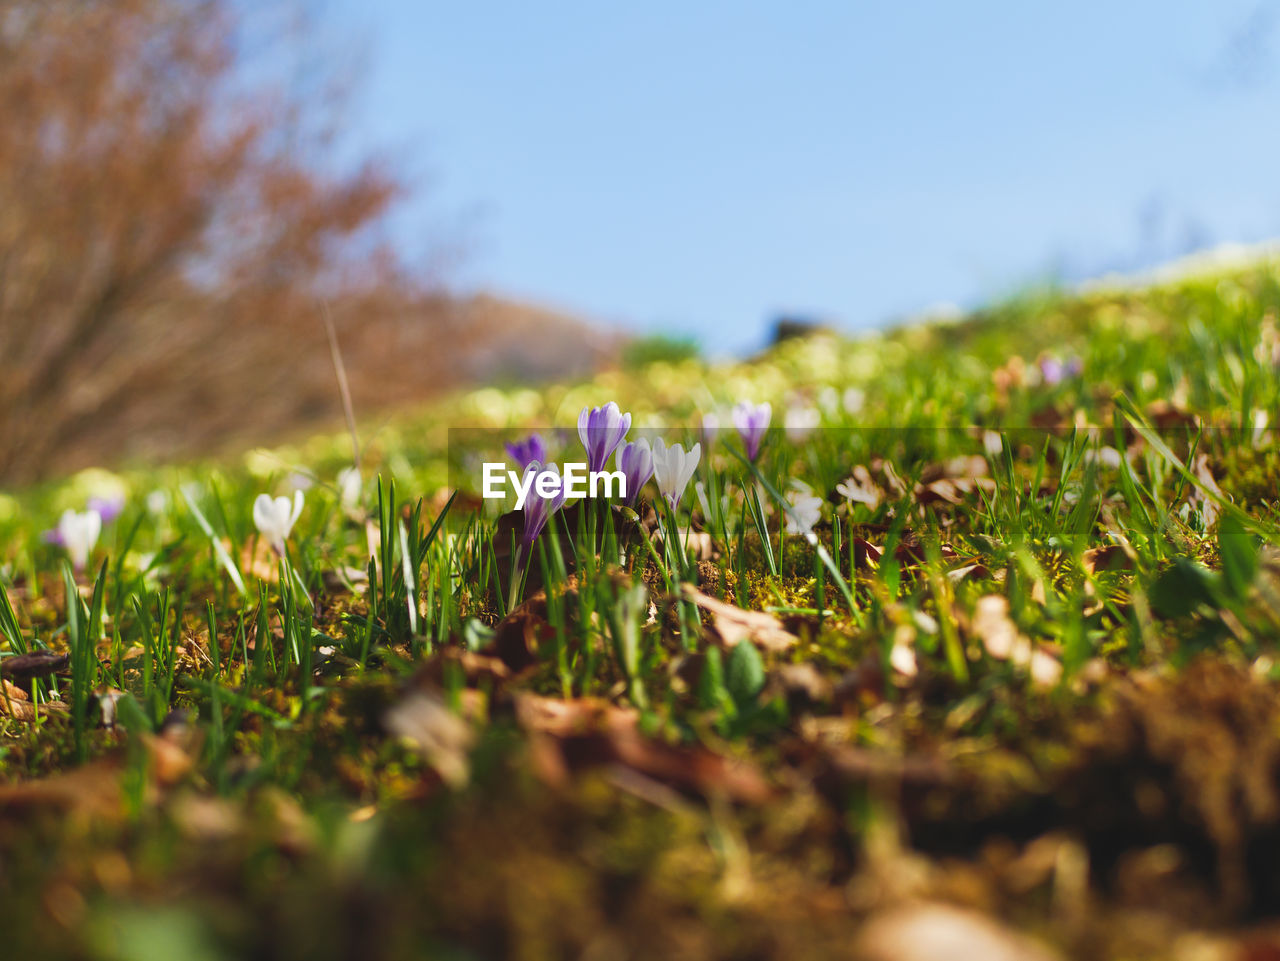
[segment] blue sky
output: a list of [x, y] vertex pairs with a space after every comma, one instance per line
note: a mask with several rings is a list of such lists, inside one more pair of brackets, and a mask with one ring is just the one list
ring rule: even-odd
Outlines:
[[819, 2], [471, 3], [400, 0], [325, 0], [314, 8], [327, 35], [360, 52], [361, 79], [347, 134], [352, 147], [381, 149], [422, 187], [394, 221], [394, 235], [411, 255], [443, 240], [462, 241], [466, 255], [449, 272], [458, 287], [492, 289], [631, 329], [696, 333], [711, 354], [747, 351], [763, 342], [770, 319], [781, 312], [823, 317], [849, 328], [874, 326], [945, 301], [970, 307], [1051, 277], [1077, 279], [1111, 268], [1137, 268], [1212, 242], [1260, 240], [1280, 233], [1280, 69], [1271, 68], [1280, 19], [1269, 2], [902, 3]]

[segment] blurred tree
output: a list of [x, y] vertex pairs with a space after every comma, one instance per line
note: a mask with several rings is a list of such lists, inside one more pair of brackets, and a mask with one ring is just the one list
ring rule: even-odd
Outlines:
[[243, 67], [236, 7], [226, 0], [0, 0], [0, 302], [0, 481], [16, 483], [114, 454], [196, 453], [251, 426], [289, 425], [338, 405], [320, 314], [320, 300], [329, 302], [348, 343], [367, 316], [419, 316], [435, 298], [411, 284], [377, 237], [376, 227], [400, 187], [373, 161], [341, 174], [322, 169], [297, 136], [327, 103], [259, 83]]

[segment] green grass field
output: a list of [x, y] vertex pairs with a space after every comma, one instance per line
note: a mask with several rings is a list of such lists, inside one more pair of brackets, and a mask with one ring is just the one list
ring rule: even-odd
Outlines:
[[[342, 433], [224, 463], [85, 474], [0, 498], [0, 673], [0, 940], [10, 958], [992, 958], [1257, 959], [1280, 956], [1280, 553], [1275, 552], [1280, 448], [1280, 263], [1265, 262], [1140, 290], [1027, 296], [963, 320], [845, 341], [825, 336], [785, 342], [753, 362], [710, 368], [695, 359], [655, 360], [584, 383], [459, 395], [413, 415], [359, 426], [362, 487], [351, 484], [352, 438]], [[586, 458], [574, 427], [581, 409], [614, 402], [633, 416], [631, 436], [701, 444], [701, 458], [674, 511], [651, 482], [633, 508], [587, 500], [562, 506], [519, 566], [524, 515], [479, 498], [481, 463], [537, 428], [556, 463]], [[254, 522], [254, 498], [308, 488], [280, 553]], [[772, 428], [752, 461], [728, 413], [739, 401], [771, 402]], [[109, 518], [78, 570], [74, 517], [49, 541], [63, 514], [93, 500]]]

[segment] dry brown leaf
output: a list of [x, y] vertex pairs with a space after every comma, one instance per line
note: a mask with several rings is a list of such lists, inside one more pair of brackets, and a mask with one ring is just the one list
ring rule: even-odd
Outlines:
[[414, 685], [434, 684], [444, 686], [447, 667], [452, 665], [461, 670], [467, 685], [472, 686], [483, 683], [500, 684], [509, 680], [513, 675], [506, 663], [497, 657], [454, 647], [448, 647], [440, 650], [426, 661], [415, 676]]
[[905, 625], [900, 625], [896, 631], [889, 659], [890, 666], [897, 672], [906, 677], [915, 677], [918, 673], [918, 665], [914, 645], [915, 633], [911, 628]]
[[898, 474], [890, 461], [879, 458], [872, 460], [869, 466], [871, 475], [877, 478], [881, 488], [897, 498], [906, 494], [907, 490], [906, 484]]
[[1066, 412], [1053, 404], [1033, 412], [1029, 420], [1030, 426], [1040, 429], [1058, 431], [1070, 426], [1071, 419]]
[[33, 679], [49, 676], [66, 667], [69, 663], [69, 654], [65, 652], [57, 652], [49, 650], [36, 650], [0, 661], [0, 677], [8, 678], [19, 684], [29, 683]]
[[[927, 559], [924, 545], [910, 532], [904, 532], [903, 540], [895, 549], [894, 556], [901, 565], [920, 565], [925, 563]], [[952, 562], [957, 560], [960, 556], [950, 544], [944, 543], [939, 546], [939, 559], [943, 562]]]
[[[894, 558], [903, 568], [921, 565], [927, 560], [924, 548], [912, 531], [904, 531], [902, 540], [894, 549]], [[883, 557], [884, 549], [859, 536], [854, 538], [854, 555], [855, 565], [860, 569], [877, 567]], [[939, 549], [939, 560], [949, 563], [960, 560], [960, 556], [950, 544], [942, 543]]]
[[1062, 674], [1061, 662], [1046, 645], [1033, 645], [1032, 641], [1020, 632], [1009, 616], [1009, 603], [1003, 595], [987, 595], [978, 600], [969, 626], [990, 656], [1027, 669], [1033, 682], [1039, 686], [1050, 687], [1057, 684]]
[[709, 798], [721, 797], [731, 801], [753, 804], [763, 803], [771, 797], [772, 791], [755, 765], [747, 761], [726, 758], [698, 745], [676, 746], [642, 736], [636, 728], [628, 732], [616, 734], [610, 739], [618, 762], [662, 783]]
[[991, 572], [986, 566], [980, 563], [975, 563], [962, 566], [947, 572], [948, 579], [953, 583], [958, 583], [968, 580], [979, 580], [991, 577]]
[[996, 488], [989, 475], [989, 468], [985, 457], [974, 455], [957, 457], [945, 462], [929, 464], [922, 471], [920, 481], [913, 490], [917, 503], [925, 506], [938, 502], [959, 505], [964, 503], [967, 496], [979, 489], [991, 491]]
[[168, 810], [175, 824], [187, 839], [209, 842], [225, 842], [235, 837], [241, 829], [243, 821], [241, 809], [225, 799], [191, 794], [184, 794], [174, 800]]
[[1149, 405], [1146, 410], [1147, 417], [1157, 429], [1165, 430], [1180, 427], [1195, 427], [1198, 422], [1197, 416], [1165, 399], [1158, 399]]
[[834, 692], [833, 682], [822, 675], [811, 663], [781, 665], [769, 674], [768, 686], [780, 690], [786, 697], [793, 711], [799, 709], [830, 702]]
[[34, 706], [25, 698], [20, 700], [11, 695], [8, 699], [0, 698], [0, 716], [8, 716], [25, 723], [30, 723], [36, 720], [37, 712]]
[[922, 506], [926, 506], [940, 502], [952, 505], [959, 505], [965, 502], [955, 482], [949, 479], [944, 478], [929, 483], [917, 485], [914, 491], [916, 502]]
[[638, 723], [639, 715], [635, 709], [620, 707], [602, 699], [588, 697], [565, 700], [521, 692], [515, 699], [515, 712], [517, 721], [526, 731], [563, 737], [603, 729], [631, 729]]
[[104, 760], [91, 763], [53, 776], [0, 786], [0, 810], [56, 809], [62, 811], [75, 811], [94, 816], [113, 817], [122, 813], [122, 793], [120, 783], [120, 765], [114, 760]]
[[717, 797], [744, 803], [762, 803], [773, 793], [755, 766], [743, 761], [724, 758], [699, 745], [672, 745], [639, 732], [637, 712], [599, 699], [585, 698], [567, 701], [524, 693], [516, 697], [516, 719], [532, 734], [531, 754], [535, 772], [551, 785], [563, 786], [574, 772], [603, 767], [621, 767], [678, 790], [708, 798]]
[[149, 770], [153, 780], [159, 787], [165, 788], [174, 786], [186, 778], [194, 763], [191, 745], [182, 743], [180, 737], [166, 733], [158, 735], [143, 735], [142, 740], [150, 756]]
[[883, 555], [883, 550], [863, 537], [854, 537], [854, 565], [859, 569], [875, 568], [879, 563]]
[[496, 625], [494, 638], [482, 649], [481, 654], [499, 660], [511, 673], [519, 673], [537, 664], [539, 650], [542, 644], [554, 638], [554, 627], [527, 605], [521, 605]]
[[1207, 526], [1216, 522], [1219, 511], [1214, 495], [1220, 499], [1224, 496], [1217, 483], [1207, 454], [1201, 453], [1194, 458], [1192, 469], [1199, 485], [1193, 492], [1193, 500], [1199, 503], [1201, 514]]
[[712, 630], [724, 647], [731, 648], [743, 640], [748, 640], [766, 651], [779, 652], [787, 650], [799, 642], [798, 637], [786, 630], [778, 618], [765, 612], [749, 611], [713, 598], [699, 591], [691, 585], [686, 584], [682, 586], [683, 595], [713, 616]]
[[0, 694], [0, 716], [8, 716], [26, 723], [34, 722], [40, 716], [64, 715], [68, 713], [68, 707], [64, 702], [57, 700], [43, 701], [36, 707], [31, 704], [29, 694], [24, 690], [4, 681], [4, 695]]
[[1082, 566], [1088, 574], [1093, 575], [1100, 571], [1113, 570], [1126, 570], [1132, 568], [1132, 562], [1122, 546], [1118, 544], [1112, 544], [1088, 549], [1082, 556]]
[[[9, 809], [21, 810], [47, 808], [79, 813], [93, 817], [111, 818], [123, 815], [123, 795], [121, 781], [124, 769], [118, 754], [62, 773], [0, 787], [0, 810]], [[148, 776], [146, 799], [153, 803], [163, 791], [185, 780], [193, 766], [193, 759], [200, 751], [200, 734], [183, 723], [169, 722], [161, 734], [141, 736], [140, 740], [148, 756], [147, 770]], [[40, 705], [41, 713], [56, 709], [64, 712], [68, 709], [62, 702], [53, 701]]]
[[920, 478], [921, 484], [928, 484], [939, 479], [970, 480], [988, 476], [989, 468], [986, 458], [979, 455], [961, 455], [946, 461], [928, 464], [921, 472]]
[[1016, 659], [1022, 648], [1027, 648], [1027, 653], [1023, 658], [1029, 657], [1030, 640], [1021, 636], [1009, 615], [1009, 603], [1003, 595], [987, 595], [977, 600], [971, 623], [972, 630], [990, 656], [1000, 660]]
[[449, 708], [440, 694], [434, 690], [418, 689], [412, 691], [402, 700], [388, 709], [383, 720], [389, 732], [396, 736], [410, 741], [447, 784], [459, 788], [467, 782], [470, 771], [469, 752], [475, 740], [475, 733], [470, 724]]

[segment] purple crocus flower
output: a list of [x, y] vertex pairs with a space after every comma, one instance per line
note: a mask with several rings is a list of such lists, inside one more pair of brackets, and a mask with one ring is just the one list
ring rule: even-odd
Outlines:
[[112, 522], [122, 513], [125, 505], [125, 498], [119, 495], [114, 496], [90, 496], [87, 501], [87, 510], [96, 512], [104, 525]]
[[1084, 366], [1083, 360], [1078, 356], [1073, 356], [1067, 361], [1066, 368], [1066, 372], [1069, 376], [1076, 377], [1080, 376], [1083, 372]]
[[759, 453], [760, 447], [771, 420], [771, 405], [767, 402], [756, 405], [745, 401], [737, 404], [733, 411], [733, 422], [743, 441], [749, 460], [755, 461]]
[[602, 407], [583, 408], [578, 420], [578, 433], [588, 456], [588, 469], [592, 472], [602, 471], [611, 456], [623, 442], [631, 424], [631, 414], [622, 412], [614, 401]]
[[1040, 358], [1038, 365], [1043, 383], [1048, 386], [1055, 386], [1063, 380], [1066, 374], [1065, 368], [1061, 361], [1052, 356]]
[[[559, 481], [560, 475], [558, 467], [555, 463], [544, 464], [534, 461], [525, 468], [525, 478], [534, 473], [534, 480], [522, 508], [524, 525], [520, 544], [517, 551], [512, 579], [510, 604], [514, 606], [518, 589], [530, 559], [533, 545], [551, 517], [563, 505], [565, 498], [564, 485]], [[544, 496], [538, 492], [538, 474], [553, 474], [557, 480], [555, 492], [552, 496]]]
[[533, 544], [544, 528], [550, 517], [564, 504], [565, 492], [563, 484], [559, 482], [560, 475], [558, 467], [555, 463], [542, 464], [535, 461], [527, 466], [525, 473], [526, 478], [530, 473], [555, 475], [556, 481], [556, 491], [550, 498], [539, 493], [536, 479], [530, 490], [523, 506], [524, 524], [520, 551], [526, 562]]
[[522, 441], [506, 444], [505, 449], [519, 469], [523, 470], [531, 464], [544, 462], [547, 454], [546, 444], [541, 436], [535, 432]]
[[655, 470], [652, 452], [648, 440], [641, 438], [634, 442], [623, 444], [618, 450], [616, 456], [616, 466], [626, 477], [627, 504], [635, 504], [641, 489], [654, 475]]
[[713, 448], [721, 426], [719, 415], [713, 412], [708, 412], [701, 415], [700, 434], [701, 444], [709, 451]]

